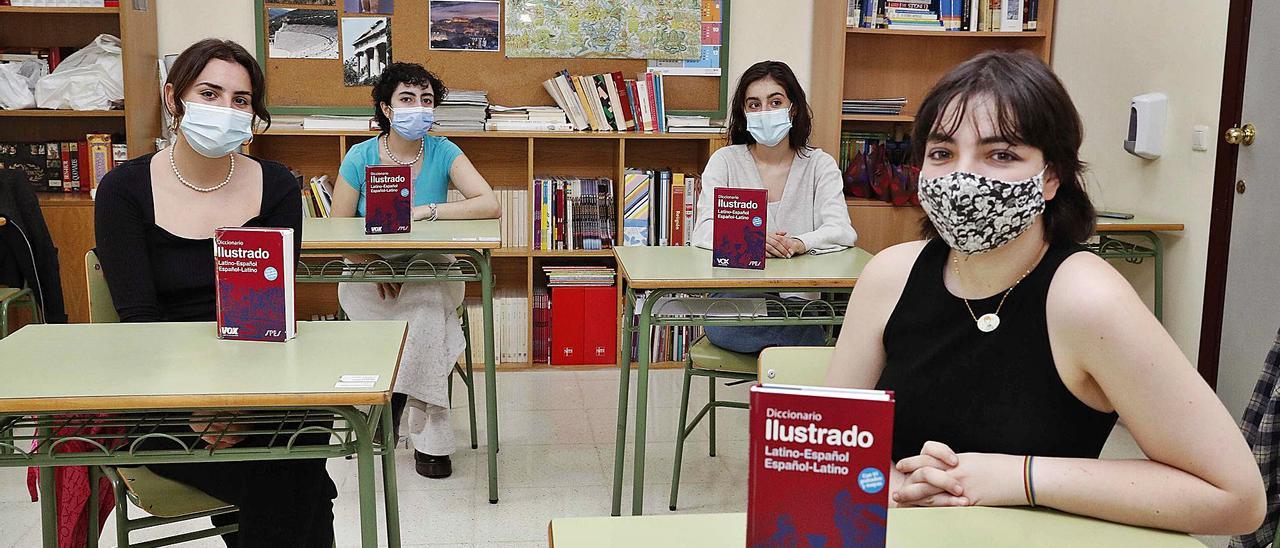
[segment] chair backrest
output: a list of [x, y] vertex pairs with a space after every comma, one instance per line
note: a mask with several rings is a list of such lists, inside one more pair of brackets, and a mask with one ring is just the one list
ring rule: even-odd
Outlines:
[[85, 267], [87, 283], [90, 318], [90, 323], [119, 323], [119, 317], [114, 307], [101, 265], [95, 251], [91, 249], [85, 254]]
[[764, 349], [759, 355], [758, 364], [759, 381], [764, 384], [780, 384], [814, 386], [824, 386], [830, 360], [835, 348], [828, 346], [802, 347], [794, 347], [778, 346]]

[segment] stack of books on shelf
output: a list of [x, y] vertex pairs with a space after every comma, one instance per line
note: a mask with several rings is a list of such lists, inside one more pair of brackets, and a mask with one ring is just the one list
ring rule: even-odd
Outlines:
[[671, 133], [723, 133], [727, 132], [727, 128], [721, 123], [713, 122], [708, 116], [684, 115], [668, 115], [667, 118], [668, 127], [667, 131]]
[[[494, 191], [501, 208], [500, 226], [503, 248], [525, 248], [529, 247], [528, 212], [529, 203], [528, 199], [529, 193], [527, 189], [495, 188]], [[465, 196], [459, 191], [451, 188], [448, 193], [447, 201], [456, 202], [464, 200]]]
[[312, 176], [309, 180], [304, 180], [304, 176], [299, 172], [292, 170], [291, 171], [301, 186], [304, 205], [303, 209], [305, 217], [314, 218], [327, 218], [332, 216], [332, 202], [333, 184], [327, 175]]
[[548, 280], [549, 302], [549, 317], [547, 321], [549, 336], [548, 362], [552, 365], [600, 365], [616, 363], [617, 317], [617, 295], [614, 286], [616, 275], [612, 266], [544, 266], [543, 270]]
[[[493, 303], [494, 323], [494, 348], [496, 361], [500, 363], [528, 363], [530, 358], [527, 325], [529, 312], [528, 301], [523, 288], [504, 288], [500, 287], [495, 290]], [[471, 344], [471, 358], [476, 367], [482, 368], [484, 363], [484, 332], [483, 311], [481, 303], [478, 299], [469, 299], [464, 302], [469, 318], [469, 333]]]
[[379, 129], [376, 120], [371, 116], [315, 115], [310, 115], [303, 118], [301, 124], [302, 129], [322, 131], [366, 131]]
[[435, 116], [435, 128], [446, 131], [455, 130], [471, 131], [484, 131], [489, 104], [486, 92], [481, 90], [450, 90], [446, 96], [438, 103], [434, 110]]
[[538, 250], [601, 250], [613, 248], [616, 238], [616, 221], [612, 180], [608, 178], [584, 178], [538, 177], [533, 182], [534, 231], [532, 248]]
[[1038, 16], [1039, 0], [848, 0], [846, 25], [867, 28], [961, 32], [1014, 32], [1038, 30]]
[[119, 163], [128, 159], [128, 152], [122, 137], [105, 134], [87, 134], [81, 141], [35, 142], [0, 142], [0, 169], [11, 169], [23, 172], [32, 189], [39, 192], [93, 192], [103, 176]]
[[855, 99], [843, 99], [842, 104], [842, 113], [848, 115], [900, 115], [907, 101], [905, 97], [891, 98]]
[[562, 70], [549, 80], [543, 82], [543, 87], [557, 104], [568, 116], [570, 122], [575, 130], [658, 132], [668, 131], [667, 124], [662, 74], [650, 72], [639, 73], [635, 79], [625, 79], [621, 72], [592, 75], [572, 75], [566, 70]]
[[505, 107], [492, 104], [489, 108], [489, 117], [485, 124], [485, 129], [492, 131], [573, 131], [573, 126], [567, 122], [566, 114], [561, 108], [548, 106]]
[[658, 170], [627, 168], [624, 177], [624, 195], [623, 246], [664, 245], [682, 246], [690, 244], [700, 186], [696, 175], [680, 173], [667, 169]]

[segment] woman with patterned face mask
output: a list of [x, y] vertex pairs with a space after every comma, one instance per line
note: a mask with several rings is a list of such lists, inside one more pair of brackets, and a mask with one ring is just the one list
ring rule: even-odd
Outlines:
[[[343, 159], [334, 189], [332, 217], [364, 216], [365, 212], [365, 168], [372, 165], [410, 166], [412, 181], [413, 220], [494, 219], [502, 213], [494, 191], [458, 146], [445, 137], [428, 134], [434, 122], [434, 107], [449, 93], [441, 79], [419, 64], [394, 62], [383, 71], [371, 93], [380, 135], [352, 146]], [[401, 413], [408, 404], [422, 420], [415, 420], [410, 438], [415, 450], [415, 470], [424, 477], [438, 479], [451, 476], [455, 441], [449, 415], [447, 380], [466, 343], [455, 311], [463, 299], [464, 282], [423, 283], [339, 283], [339, 301], [349, 318], [363, 320], [396, 319], [408, 321], [409, 330], [392, 399], [393, 420], [398, 429]], [[401, 257], [388, 259], [441, 261], [451, 258], [436, 256]], [[447, 203], [447, 192], [451, 186], [464, 195], [462, 200]], [[363, 263], [385, 257], [365, 255], [348, 258]]]
[[[243, 47], [231, 41], [208, 39], [194, 44], [176, 57], [164, 87], [164, 105], [174, 117], [172, 145], [121, 164], [102, 178], [95, 200], [96, 248], [114, 305], [122, 322], [214, 321], [216, 308], [213, 233], [217, 227], [236, 226], [293, 228], [297, 253], [302, 235], [299, 183], [284, 165], [240, 154], [237, 150], [252, 137], [254, 123], [269, 124], [263, 70]], [[238, 512], [210, 517], [215, 526], [239, 524], [239, 532], [223, 535], [228, 547], [290, 546], [329, 547], [333, 540], [332, 499], [338, 495], [321, 459], [149, 465], [150, 471], [199, 489], [238, 508]], [[214, 422], [194, 416], [190, 428], [207, 432], [199, 448], [261, 447], [271, 443], [265, 436], [237, 436], [244, 424]], [[171, 443], [154, 438], [141, 441], [144, 447], [173, 450]], [[301, 443], [327, 443], [328, 434], [301, 435]]]
[[[1037, 505], [1124, 523], [1205, 534], [1242, 533], [1258, 527], [1266, 508], [1259, 470], [1232, 418], [1123, 277], [1080, 244], [1093, 233], [1095, 212], [1084, 190], [1078, 150], [1084, 137], [1080, 119], [1063, 85], [1038, 58], [1024, 53], [990, 52], [975, 57], [944, 76], [921, 103], [912, 137], [915, 161], [921, 164], [920, 197], [927, 216], [925, 241], [902, 244], [882, 251], [865, 269], [854, 292], [828, 376], [829, 385], [894, 390], [897, 396], [890, 498], [899, 506]], [[1149, 460], [1097, 460], [1118, 416], [1122, 419]]]
[[[857, 237], [850, 220], [843, 192], [843, 180], [836, 162], [829, 154], [809, 144], [812, 117], [804, 91], [789, 66], [779, 61], [763, 61], [750, 66], [740, 78], [731, 102], [728, 133], [730, 145], [719, 149], [711, 156], [702, 174], [701, 189], [691, 241], [696, 247], [711, 248], [713, 235], [714, 188], [762, 188], [768, 190], [766, 254], [771, 259], [785, 259], [804, 254], [836, 250], [854, 245]], [[706, 327], [707, 339], [721, 348], [742, 353], [754, 353], [771, 346], [821, 345], [826, 343], [825, 333], [820, 326], [769, 326], [765, 327]], [[771, 300], [801, 296], [760, 295]]]

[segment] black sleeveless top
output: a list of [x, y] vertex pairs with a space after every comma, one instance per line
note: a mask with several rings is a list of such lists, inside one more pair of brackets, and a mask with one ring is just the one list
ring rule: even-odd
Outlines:
[[[903, 292], [886, 325], [883, 340], [887, 360], [877, 388], [896, 392], [893, 461], [918, 454], [926, 440], [944, 442], [955, 451], [1062, 457], [1097, 458], [1116, 421], [1116, 414], [1094, 411], [1069, 392], [1055, 368], [1047, 330], [1046, 297], [1055, 272], [1068, 256], [1085, 250], [1077, 244], [1053, 244], [1038, 265], [1009, 294], [1000, 312], [1000, 326], [989, 334], [979, 331], [963, 300], [949, 293], [943, 282], [944, 268], [949, 268], [947, 244], [937, 237], [926, 244], [912, 269]], [[989, 298], [969, 301], [976, 316], [996, 311], [1004, 291]]]

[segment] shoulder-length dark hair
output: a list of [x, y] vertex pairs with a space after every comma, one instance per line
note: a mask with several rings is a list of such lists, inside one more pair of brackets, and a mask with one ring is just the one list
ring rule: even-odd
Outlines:
[[789, 133], [790, 148], [795, 152], [802, 155], [812, 148], [808, 145], [812, 124], [812, 113], [804, 91], [791, 68], [785, 63], [778, 61], [761, 61], [746, 69], [740, 78], [731, 102], [728, 130], [730, 144], [755, 144], [755, 140], [747, 129], [745, 114], [745, 104], [747, 88], [753, 83], [764, 78], [771, 78], [781, 86], [792, 104], [790, 111], [792, 119], [792, 127]]
[[395, 62], [387, 66], [380, 75], [371, 92], [376, 120], [380, 129], [380, 133], [384, 135], [390, 131], [391, 123], [379, 106], [384, 103], [390, 105], [394, 93], [399, 84], [404, 84], [425, 87], [430, 87], [434, 93], [436, 106], [448, 94], [448, 90], [439, 77], [418, 63]]
[[[912, 132], [912, 162], [918, 166], [922, 165], [929, 137], [936, 134], [953, 135], [964, 121], [966, 109], [974, 99], [989, 98], [994, 106], [996, 129], [1005, 140], [1037, 148], [1043, 153], [1047, 167], [1059, 180], [1059, 187], [1053, 199], [1048, 201], [1043, 216], [1046, 241], [1081, 243], [1094, 234], [1096, 212], [1084, 188], [1083, 173], [1086, 167], [1077, 155], [1083, 139], [1083, 124], [1069, 95], [1059, 79], [1039, 58], [1028, 52], [991, 51], [980, 54], [956, 67], [937, 82], [921, 103]], [[929, 238], [939, 235], [926, 216], [922, 228], [924, 237]]]
[[180, 118], [184, 113], [184, 105], [179, 98], [191, 88], [210, 60], [217, 59], [241, 65], [249, 73], [251, 88], [251, 107], [256, 118], [263, 121], [268, 128], [272, 119], [265, 105], [266, 97], [264, 72], [251, 54], [242, 46], [234, 41], [210, 38], [199, 41], [185, 49], [175, 60], [170, 69], [165, 83], [173, 85], [175, 117]]

